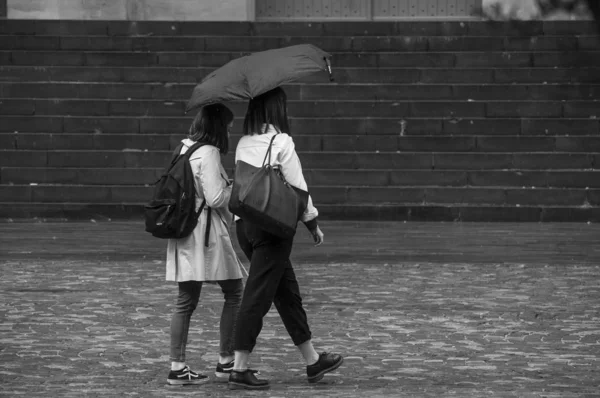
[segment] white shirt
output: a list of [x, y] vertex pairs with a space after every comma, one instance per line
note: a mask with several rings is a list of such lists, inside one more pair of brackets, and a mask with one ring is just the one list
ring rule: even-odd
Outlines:
[[[273, 136], [277, 133], [277, 137], [274, 139], [271, 153], [271, 165], [275, 166], [279, 166], [286, 181], [293, 186], [308, 191], [306, 182], [304, 178], [300, 161], [296, 152], [293, 140], [288, 134], [282, 133], [278, 133], [274, 126], [268, 125], [267, 131], [263, 134], [246, 135], [241, 138], [237, 146], [235, 156], [235, 162], [241, 160], [255, 167], [262, 167], [269, 144]], [[314, 207], [311, 196], [309, 195], [307, 208], [301, 218], [301, 221], [306, 222], [315, 219], [318, 215], [318, 210]]]

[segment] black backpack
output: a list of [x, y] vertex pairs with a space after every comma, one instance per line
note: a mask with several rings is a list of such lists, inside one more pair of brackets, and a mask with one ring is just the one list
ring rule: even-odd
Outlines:
[[205, 205], [205, 200], [197, 212], [195, 208], [196, 193], [193, 174], [189, 160], [193, 152], [205, 144], [197, 142], [190, 147], [184, 154], [180, 154], [183, 143], [178, 146], [167, 169], [155, 184], [154, 191], [151, 201], [144, 206], [145, 230], [157, 238], [170, 239], [176, 239], [189, 236], [197, 225], [199, 216]]

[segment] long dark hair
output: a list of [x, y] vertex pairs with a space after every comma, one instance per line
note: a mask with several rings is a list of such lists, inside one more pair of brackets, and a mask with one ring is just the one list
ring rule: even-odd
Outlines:
[[290, 134], [290, 130], [287, 113], [287, 96], [282, 88], [277, 87], [250, 100], [248, 106], [244, 121], [243, 129], [244, 135], [261, 134], [265, 133], [265, 124], [272, 124], [278, 132], [283, 133]]
[[216, 146], [222, 154], [227, 154], [229, 148], [228, 129], [228, 125], [233, 121], [234, 117], [233, 113], [227, 106], [220, 104], [213, 104], [205, 106], [199, 111], [191, 125], [189, 131], [189, 138], [194, 141], [203, 142], [207, 144]]

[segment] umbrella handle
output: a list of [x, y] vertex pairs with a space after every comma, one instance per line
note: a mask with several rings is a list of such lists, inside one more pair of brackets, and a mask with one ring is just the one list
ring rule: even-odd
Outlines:
[[330, 82], [333, 82], [334, 80], [332, 73], [331, 65], [330, 61], [327, 57], [323, 57], [325, 61], [327, 70], [329, 75], [329, 78]]

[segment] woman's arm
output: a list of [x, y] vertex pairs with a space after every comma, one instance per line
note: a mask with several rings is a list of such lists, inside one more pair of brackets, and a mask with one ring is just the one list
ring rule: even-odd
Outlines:
[[[280, 153], [280, 159], [281, 169], [284, 177], [288, 183], [298, 188], [308, 191], [306, 182], [303, 174], [300, 160], [296, 152], [294, 143], [291, 137], [285, 136], [288, 140], [283, 147]], [[318, 210], [314, 207], [311, 196], [309, 195], [307, 208], [301, 218], [301, 219], [306, 225], [308, 229], [312, 231], [316, 229], [318, 225], [317, 222]]]
[[220, 208], [228, 205], [231, 193], [231, 188], [221, 174], [220, 169], [221, 158], [218, 149], [214, 147], [206, 147], [208, 150], [204, 152], [200, 158], [199, 171], [196, 176], [196, 183], [200, 185], [204, 197], [206, 201], [207, 206], [214, 208]]

